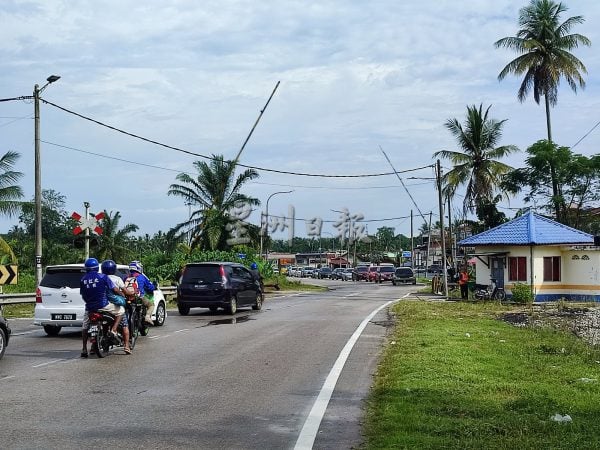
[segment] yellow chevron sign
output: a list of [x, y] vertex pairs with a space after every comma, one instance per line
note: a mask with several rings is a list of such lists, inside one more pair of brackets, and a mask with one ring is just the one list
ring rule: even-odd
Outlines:
[[11, 284], [17, 284], [18, 276], [18, 265], [0, 265], [0, 285]]

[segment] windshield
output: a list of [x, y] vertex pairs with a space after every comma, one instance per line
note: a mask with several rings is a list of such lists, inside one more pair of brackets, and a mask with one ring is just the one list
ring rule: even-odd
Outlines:
[[394, 272], [394, 267], [381, 267], [380, 270], [380, 272]]

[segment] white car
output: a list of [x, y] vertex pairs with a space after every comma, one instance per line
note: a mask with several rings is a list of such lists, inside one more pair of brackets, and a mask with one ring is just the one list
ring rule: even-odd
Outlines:
[[[36, 301], [34, 313], [34, 325], [43, 326], [46, 333], [50, 336], [57, 336], [63, 327], [81, 327], [83, 323], [83, 317], [85, 310], [85, 305], [80, 293], [80, 280], [86, 272], [84, 264], [67, 264], [61, 265], [48, 266], [36, 292]], [[152, 320], [156, 326], [163, 326], [167, 316], [165, 299], [161, 290], [157, 287], [154, 293], [154, 309], [152, 315]], [[116, 274], [122, 278], [128, 277], [129, 269], [127, 265], [118, 264]]]

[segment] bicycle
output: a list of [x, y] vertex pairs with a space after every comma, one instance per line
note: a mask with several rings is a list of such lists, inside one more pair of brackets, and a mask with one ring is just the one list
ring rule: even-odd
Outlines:
[[490, 284], [483, 289], [477, 287], [474, 293], [475, 299], [480, 300], [495, 300], [502, 301], [506, 299], [506, 294], [503, 287], [497, 287], [497, 279], [491, 278]]

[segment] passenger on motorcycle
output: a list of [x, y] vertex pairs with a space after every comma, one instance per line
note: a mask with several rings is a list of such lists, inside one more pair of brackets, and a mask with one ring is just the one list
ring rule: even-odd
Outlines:
[[[101, 263], [102, 273], [107, 275], [122, 294], [125, 287], [124, 281], [116, 273], [117, 264], [112, 260], [106, 260]], [[129, 320], [126, 308], [125, 309], [121, 323], [124, 346], [124, 352], [129, 355], [131, 352], [129, 345]], [[125, 297], [122, 295], [109, 290], [107, 293], [108, 300], [113, 304], [120, 305], [125, 305]]]
[[156, 288], [153, 284], [143, 273], [143, 269], [142, 264], [138, 261], [132, 261], [129, 265], [130, 276], [135, 278], [139, 296], [146, 307], [145, 323], [153, 324], [151, 317], [154, 305], [153, 297], [153, 293]]
[[81, 278], [80, 285], [80, 293], [85, 303], [85, 309], [82, 334], [83, 344], [81, 357], [85, 358], [88, 356], [87, 347], [87, 340], [88, 336], [87, 332], [89, 325], [89, 320], [88, 316], [89, 312], [99, 311], [108, 312], [116, 316], [111, 332], [116, 335], [117, 328], [124, 312], [124, 307], [116, 305], [108, 301], [107, 292], [109, 290], [121, 295], [120, 289], [116, 287], [110, 278], [106, 275], [99, 272], [99, 261], [95, 258], [88, 258], [85, 263], [86, 274]]

